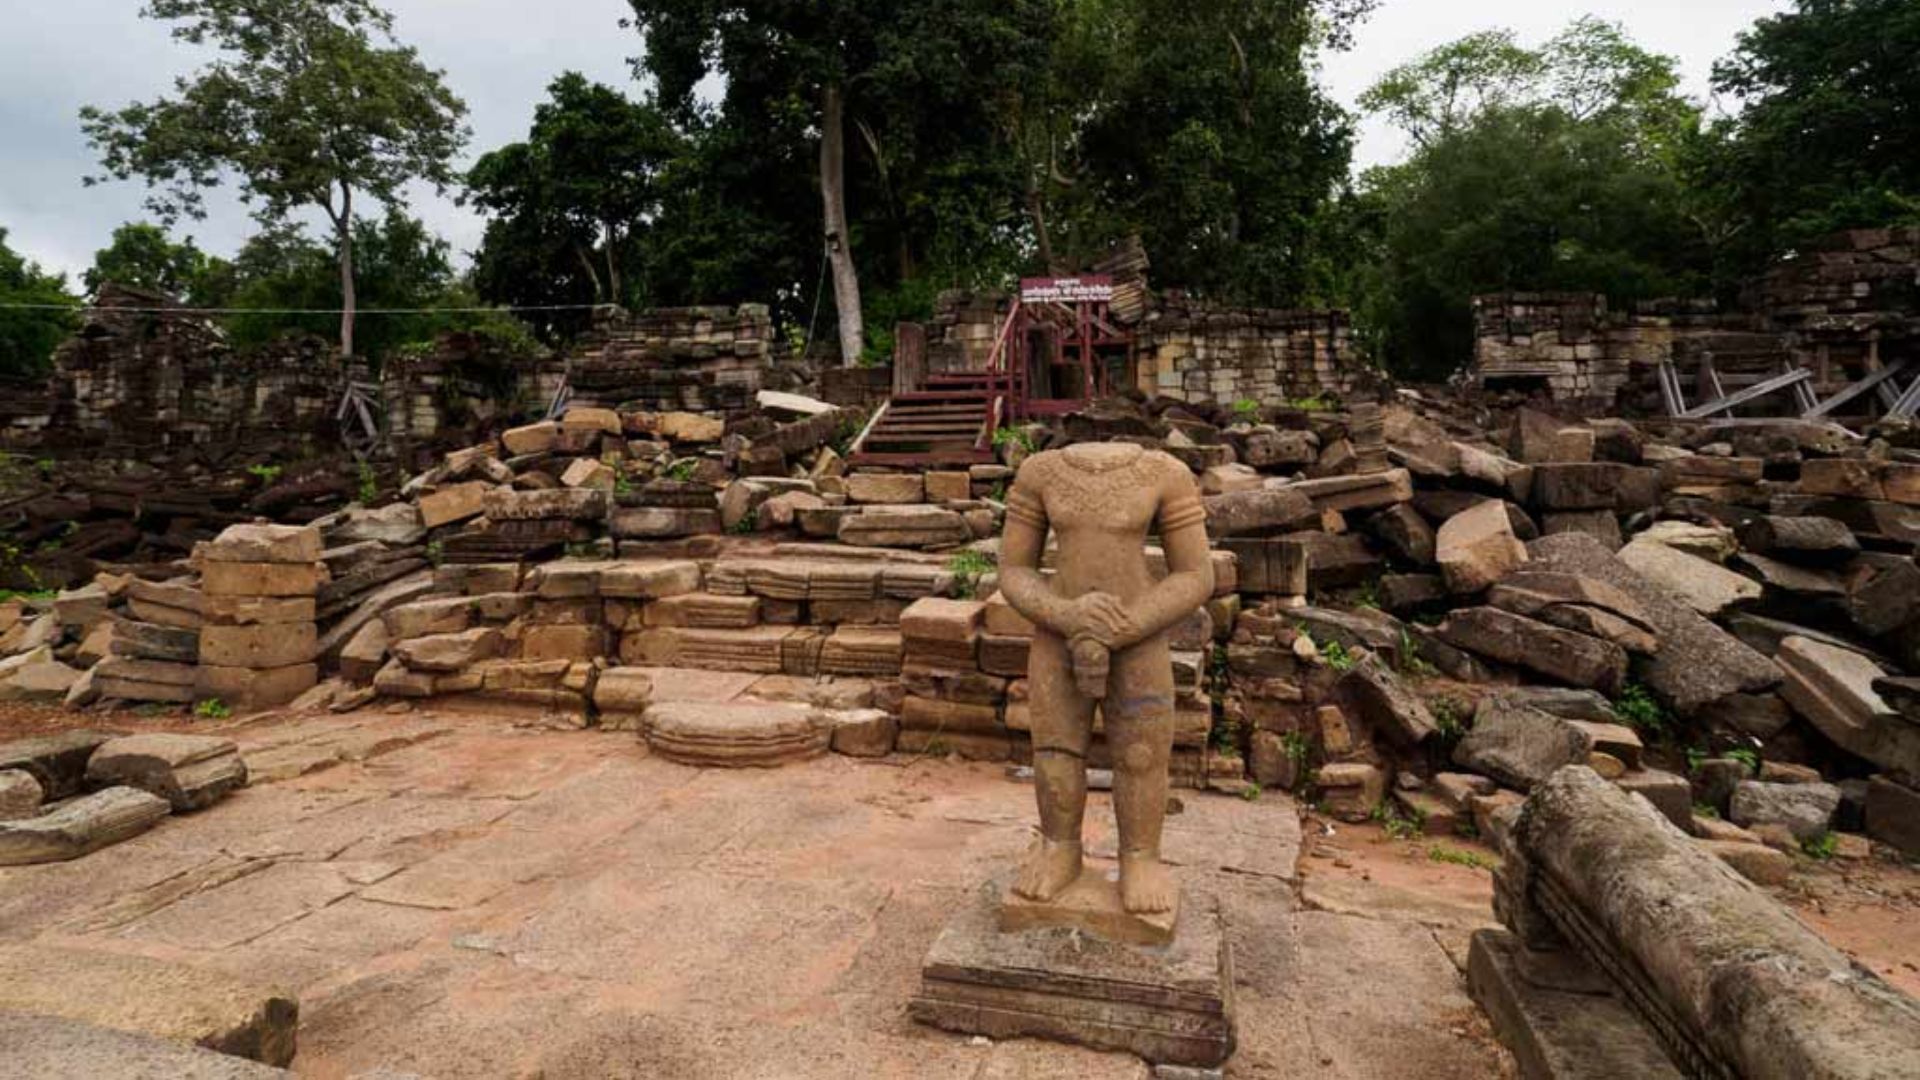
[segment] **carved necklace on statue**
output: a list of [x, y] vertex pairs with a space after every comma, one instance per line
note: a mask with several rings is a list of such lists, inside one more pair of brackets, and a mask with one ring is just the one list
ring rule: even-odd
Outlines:
[[1049, 499], [1061, 511], [1101, 518], [1112, 515], [1131, 500], [1136, 501], [1153, 486], [1145, 450], [1136, 444], [1079, 444], [1059, 451], [1059, 459], [1075, 476], [1050, 486]]

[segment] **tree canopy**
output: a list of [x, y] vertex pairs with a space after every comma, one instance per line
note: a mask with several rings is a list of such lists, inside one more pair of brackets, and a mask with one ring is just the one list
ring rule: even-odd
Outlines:
[[54, 348], [78, 325], [75, 313], [68, 309], [80, 303], [69, 291], [64, 276], [46, 272], [7, 245], [7, 230], [0, 226], [0, 377], [21, 377], [37, 375], [47, 371]]
[[89, 294], [96, 294], [103, 285], [111, 283], [163, 291], [195, 307], [220, 307], [229, 301], [234, 286], [231, 263], [201, 251], [191, 239], [175, 242], [163, 226], [143, 222], [124, 224], [114, 230], [109, 246], [96, 252], [92, 266], [83, 274], [82, 282]]
[[175, 23], [173, 36], [186, 44], [212, 49], [217, 56], [193, 75], [177, 80], [174, 95], [109, 111], [90, 107], [81, 111], [84, 131], [101, 156], [104, 178], [144, 180], [149, 188], [148, 206], [165, 221], [204, 214], [203, 192], [231, 175], [263, 223], [279, 224], [300, 208], [321, 211], [333, 226], [345, 309], [339, 333], [342, 355], [352, 355], [355, 284], [352, 244], [356, 195], [394, 206], [408, 182], [423, 181], [443, 190], [456, 180], [451, 162], [466, 143], [465, 106], [413, 50], [393, 40], [391, 15], [369, 0], [280, 0], [265, 6], [253, 0], [149, 0], [142, 15]]
[[1471, 357], [1473, 295], [1511, 290], [1598, 291], [1623, 302], [1703, 292], [1709, 284], [1710, 240], [1692, 217], [1681, 164], [1685, 147], [1699, 130], [1699, 111], [1678, 95], [1674, 60], [1641, 50], [1615, 25], [1584, 18], [1539, 47], [1528, 49], [1503, 30], [1453, 42], [1388, 73], [1362, 100], [1407, 129], [1417, 148], [1404, 164], [1371, 171], [1363, 180], [1362, 200], [1374, 249], [1356, 299], [1375, 352], [1391, 369], [1441, 378]]

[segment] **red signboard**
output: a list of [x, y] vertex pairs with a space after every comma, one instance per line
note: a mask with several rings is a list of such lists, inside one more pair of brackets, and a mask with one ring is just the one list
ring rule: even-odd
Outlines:
[[1021, 280], [1021, 298], [1023, 303], [1105, 303], [1113, 300], [1113, 279], [1106, 275], [1087, 275], [1067, 278], [1026, 278]]

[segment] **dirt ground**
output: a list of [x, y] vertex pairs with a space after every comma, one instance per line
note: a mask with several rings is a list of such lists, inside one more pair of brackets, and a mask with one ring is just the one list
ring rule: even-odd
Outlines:
[[[989, 1043], [922, 1028], [904, 1015], [923, 955], [962, 896], [1009, 866], [1031, 837], [1031, 790], [995, 766], [903, 757], [870, 763], [834, 756], [772, 772], [697, 770], [652, 759], [633, 735], [524, 728], [502, 718], [377, 709], [357, 714], [206, 723], [178, 715], [86, 717], [93, 726], [218, 728], [241, 742], [257, 782], [220, 805], [73, 864], [0, 870], [0, 937], [146, 954], [281, 983], [301, 1000], [299, 1075], [317, 1077], [1143, 1077], [1137, 1059], [1036, 1042]], [[1231, 927], [1240, 1046], [1227, 1071], [1236, 1077], [1388, 1077], [1477, 1078], [1513, 1075], [1460, 977], [1468, 932], [1491, 921], [1486, 851], [1462, 841], [1391, 841], [1374, 828], [1325, 825], [1273, 794], [1255, 801], [1184, 792], [1167, 841], [1189, 895], [1216, 895]], [[1913, 948], [1893, 931], [1916, 897], [1913, 871], [1880, 866], [1809, 870], [1793, 893], [1810, 922], [1911, 989]], [[0, 714], [0, 738], [71, 724], [71, 718], [14, 708]], [[1096, 855], [1113, 847], [1109, 809], [1097, 795], [1089, 832]]]

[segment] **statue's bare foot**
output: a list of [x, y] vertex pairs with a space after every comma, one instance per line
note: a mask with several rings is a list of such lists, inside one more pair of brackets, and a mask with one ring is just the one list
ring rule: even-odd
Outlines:
[[1051, 900], [1079, 878], [1082, 870], [1082, 852], [1079, 843], [1058, 842], [1042, 839], [1031, 852], [1021, 870], [1014, 887], [1015, 892], [1028, 899], [1043, 902]]
[[1173, 910], [1177, 899], [1177, 887], [1170, 872], [1158, 858], [1143, 854], [1122, 854], [1120, 862], [1120, 886], [1123, 906], [1127, 911], [1137, 914], [1154, 914]]

